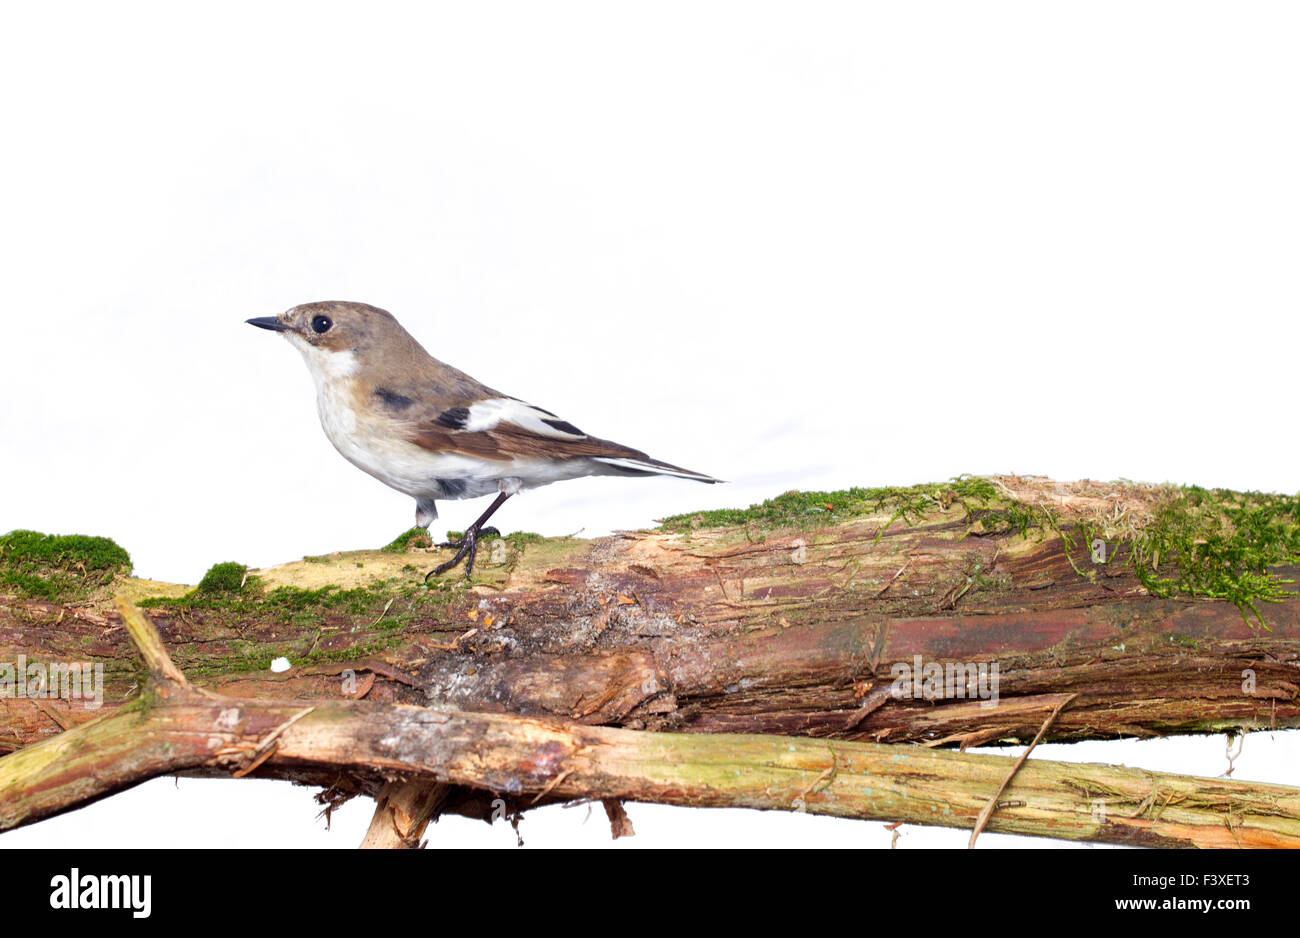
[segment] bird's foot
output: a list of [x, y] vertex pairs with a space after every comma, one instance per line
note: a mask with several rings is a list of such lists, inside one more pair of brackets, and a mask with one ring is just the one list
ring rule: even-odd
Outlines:
[[455, 567], [464, 559], [466, 560], [465, 573], [466, 578], [470, 580], [476, 555], [478, 541], [481, 537], [500, 534], [498, 529], [490, 526], [479, 529], [471, 526], [464, 534], [460, 540], [438, 543], [438, 548], [452, 548], [457, 550], [455, 556], [449, 561], [440, 565], [429, 572], [425, 577], [426, 583], [431, 577], [439, 575]]

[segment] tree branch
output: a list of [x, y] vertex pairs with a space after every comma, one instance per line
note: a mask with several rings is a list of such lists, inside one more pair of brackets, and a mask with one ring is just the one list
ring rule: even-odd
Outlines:
[[[357, 700], [320, 700], [307, 708], [283, 702], [208, 696], [189, 689], [95, 720], [0, 759], [0, 830], [16, 827], [90, 801], [157, 775], [193, 770], [267, 776], [325, 769], [379, 780], [399, 778], [468, 787], [509, 798], [516, 806], [548, 800], [630, 800], [694, 806], [739, 806], [969, 828], [1015, 763], [1012, 759], [915, 747], [763, 736], [641, 732], [536, 718]], [[1300, 846], [1300, 789], [1171, 775], [1124, 768], [1036, 761], [1019, 768], [988, 830], [1147, 846]], [[160, 648], [147, 637], [142, 647]]]
[[[1229, 601], [1194, 595], [1156, 596], [1144, 584], [1179, 569], [1168, 548], [1143, 555], [1136, 545], [1152, 528], [1122, 526], [1191, 499], [1144, 487], [997, 479], [1016, 498], [984, 503], [947, 486], [909, 488], [879, 509], [803, 498], [798, 512], [773, 522], [756, 510], [716, 527], [675, 521], [666, 529], [585, 541], [515, 537], [486, 547], [471, 588], [452, 577], [424, 590], [423, 573], [441, 555], [424, 549], [346, 552], [247, 574], [222, 587], [199, 590], [120, 577], [113, 588], [152, 605], [151, 612], [175, 659], [196, 684], [219, 694], [308, 700], [358, 692], [370, 699], [449, 705], [666, 731], [800, 735], [872, 741], [978, 744], [994, 740], [1029, 740], [1040, 726], [1043, 701], [1071, 692], [1079, 698], [1048, 730], [1048, 741], [1300, 727], [1300, 599], [1283, 594], [1261, 607], [1267, 632]], [[106, 707], [125, 697], [137, 676], [118, 610], [93, 596], [85, 602], [0, 598], [0, 660], [95, 661], [106, 664]], [[0, 751], [29, 744], [101, 714], [74, 701], [0, 698]], [[888, 695], [897, 667], [914, 670], [998, 665], [998, 703], [948, 694]], [[1090, 531], [1106, 544], [1106, 563], [1094, 563]], [[1300, 573], [1285, 563], [1267, 569], [1280, 582]], [[268, 668], [280, 656], [293, 666], [281, 675]]]
[[[406, 536], [382, 550], [339, 553], [260, 571], [219, 563], [195, 589], [112, 575], [130, 558], [109, 541], [18, 532], [0, 538], [0, 738], [9, 824], [23, 823], [162, 772], [256, 775], [328, 784], [327, 804], [357, 792], [380, 797], [367, 844], [413, 846], [439, 810], [482, 816], [573, 797], [755, 806], [797, 809], [972, 827], [981, 806], [992, 804], [991, 828], [1125, 842], [1194, 843], [1287, 841], [1292, 835], [1291, 791], [1142, 773], [1030, 762], [1011, 779], [1007, 763], [991, 773], [1011, 782], [1005, 799], [974, 763], [940, 752], [926, 769], [943, 782], [924, 814], [917, 781], [890, 764], [930, 759], [913, 748], [876, 750], [878, 742], [970, 747], [994, 741], [1090, 739], [1300, 726], [1300, 598], [1284, 587], [1300, 574], [1300, 501], [1289, 496], [1002, 477], [905, 488], [786, 494], [758, 506], [669, 519], [661, 529], [586, 541], [517, 535], [485, 545], [471, 586], [455, 575], [425, 587], [423, 572], [438, 561], [424, 534]], [[104, 667], [103, 695], [91, 700], [54, 692], [55, 668], [79, 661]], [[112, 602], [114, 592], [149, 605], [158, 633], [130, 604]], [[641, 762], [612, 774], [587, 754]], [[476, 762], [487, 738], [502, 740], [492, 763]], [[796, 769], [772, 761], [773, 745], [799, 757]], [[732, 760], [725, 772], [709, 761], [714, 753]]]

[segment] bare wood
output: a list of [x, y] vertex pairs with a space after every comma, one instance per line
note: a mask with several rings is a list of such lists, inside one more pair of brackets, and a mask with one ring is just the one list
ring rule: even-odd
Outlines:
[[635, 836], [635, 830], [628, 814], [622, 802], [616, 799], [605, 798], [601, 801], [611, 826], [611, 837], [616, 840], [625, 837]]
[[436, 816], [451, 790], [449, 785], [424, 781], [394, 780], [385, 783], [376, 796], [376, 808], [367, 832], [361, 844], [362, 849], [414, 849], [421, 846], [424, 833], [430, 821]]

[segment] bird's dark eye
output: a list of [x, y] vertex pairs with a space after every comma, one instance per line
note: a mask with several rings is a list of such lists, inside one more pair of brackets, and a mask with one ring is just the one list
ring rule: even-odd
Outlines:
[[318, 315], [311, 320], [311, 328], [318, 334], [322, 334], [328, 331], [333, 325], [332, 321], [328, 316]]

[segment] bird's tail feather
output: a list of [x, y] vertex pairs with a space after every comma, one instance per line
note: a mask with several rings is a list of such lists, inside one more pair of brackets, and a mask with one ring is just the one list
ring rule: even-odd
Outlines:
[[665, 475], [694, 480], [711, 484], [723, 481], [707, 475], [648, 458], [642, 459], [623, 457], [612, 457], [596, 456], [593, 460], [608, 467], [616, 472], [629, 475]]

